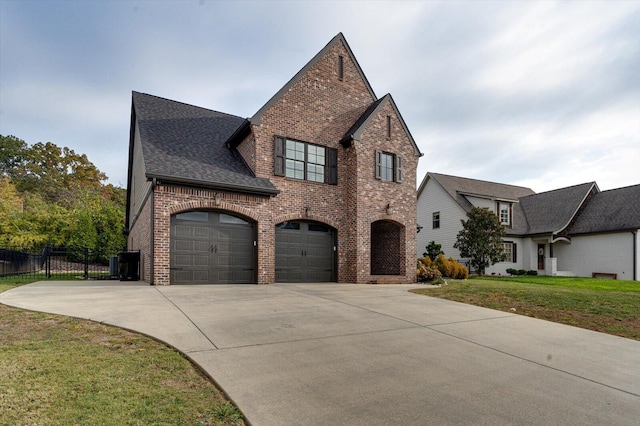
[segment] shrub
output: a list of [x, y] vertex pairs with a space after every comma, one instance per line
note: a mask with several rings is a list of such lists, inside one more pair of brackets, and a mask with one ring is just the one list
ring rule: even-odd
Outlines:
[[517, 275], [521, 276], [526, 274], [526, 271], [523, 269], [521, 269], [517, 271]]
[[443, 277], [451, 277], [453, 272], [453, 267], [450, 260], [446, 258], [443, 254], [439, 254], [436, 258], [434, 264], [440, 272]]
[[512, 275], [517, 275], [518, 271], [516, 269], [512, 268], [508, 268], [507, 270], [506, 268], [506, 271], [508, 274], [514, 276]]
[[431, 264], [430, 258], [426, 257], [417, 260], [417, 278], [418, 282], [433, 282], [434, 284], [441, 283], [442, 275], [436, 266]]
[[526, 275], [531, 276], [537, 276], [538, 274], [539, 273], [535, 270], [530, 270], [526, 272]]
[[452, 258], [446, 258], [441, 253], [434, 262], [428, 257], [418, 259], [418, 280], [425, 276], [431, 276], [432, 272], [421, 272], [421, 268], [423, 268], [437, 271], [441, 277], [444, 277], [456, 279], [467, 279], [469, 274], [467, 268], [456, 260]]

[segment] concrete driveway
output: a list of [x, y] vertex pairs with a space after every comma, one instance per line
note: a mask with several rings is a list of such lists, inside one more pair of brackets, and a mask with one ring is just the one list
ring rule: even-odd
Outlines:
[[44, 282], [27, 285], [0, 294], [0, 302], [12, 306], [91, 319], [142, 332], [155, 337], [179, 349], [200, 366], [220, 385], [253, 425], [291, 425], [484, 424], [488, 425], [525, 424], [578, 424], [637, 425], [640, 421], [640, 342], [535, 319], [409, 293], [407, 285], [285, 284], [266, 286], [186, 286], [154, 287], [141, 283], [101, 282]]

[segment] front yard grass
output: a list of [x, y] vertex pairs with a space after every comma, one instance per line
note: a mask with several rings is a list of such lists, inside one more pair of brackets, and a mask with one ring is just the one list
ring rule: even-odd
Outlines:
[[504, 277], [506, 278], [486, 277], [477, 277], [465, 281], [448, 280], [448, 285], [411, 290], [416, 293], [529, 316], [633, 339], [640, 340], [640, 283], [632, 281], [606, 280], [587, 278], [550, 277], [540, 276]]
[[[180, 424], [187, 425], [244, 425], [241, 413], [227, 401], [217, 388], [177, 351], [145, 336], [90, 321], [17, 309], [0, 304], [0, 413], [0, 424], [22, 425], [51, 424], [120, 425]], [[3, 280], [0, 284], [0, 291], [5, 291], [25, 282]]]

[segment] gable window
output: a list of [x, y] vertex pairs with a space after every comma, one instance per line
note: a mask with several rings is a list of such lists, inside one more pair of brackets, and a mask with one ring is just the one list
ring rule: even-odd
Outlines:
[[503, 250], [505, 257], [505, 262], [516, 263], [517, 261], [517, 244], [509, 241], [505, 241], [504, 243], [503, 241]]
[[511, 207], [510, 203], [507, 203], [499, 202], [498, 205], [500, 222], [504, 225], [511, 225]]
[[338, 77], [340, 81], [342, 81], [344, 77], [344, 59], [342, 55], [338, 56]]
[[434, 212], [432, 215], [432, 229], [436, 229], [440, 228], [440, 212]]
[[401, 156], [378, 150], [376, 150], [375, 156], [376, 160], [375, 171], [375, 177], [380, 180], [394, 182], [402, 182], [403, 178], [403, 165]]
[[324, 183], [337, 184], [337, 150], [335, 149], [276, 136], [275, 141], [274, 175], [283, 176], [295, 179]]

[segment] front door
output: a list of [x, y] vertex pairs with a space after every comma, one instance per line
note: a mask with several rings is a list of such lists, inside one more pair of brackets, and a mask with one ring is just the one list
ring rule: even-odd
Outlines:
[[538, 244], [538, 270], [544, 270], [545, 268], [544, 261], [545, 263], [545, 244]]

